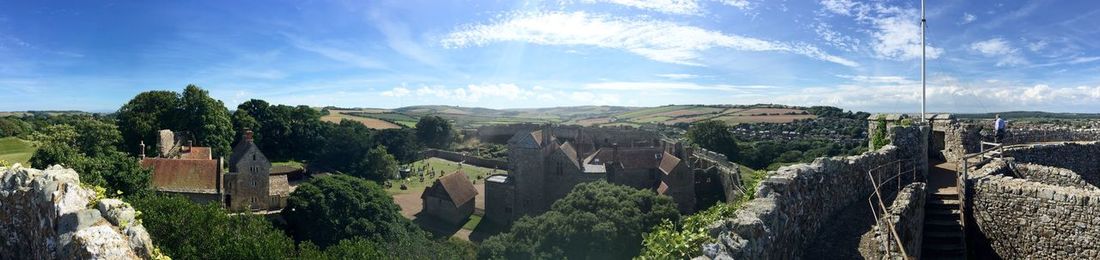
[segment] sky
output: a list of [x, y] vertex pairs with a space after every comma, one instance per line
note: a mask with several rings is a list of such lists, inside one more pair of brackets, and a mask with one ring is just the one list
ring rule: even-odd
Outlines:
[[[0, 1], [0, 88], [6, 95], [0, 111], [57, 110], [114, 111], [141, 91], [182, 89], [189, 84], [199, 85], [231, 108], [251, 98], [292, 105], [391, 108], [415, 105], [450, 105], [495, 108], [520, 108], [591, 105], [654, 106], [673, 104], [748, 104], [827, 105], [872, 112], [919, 112], [921, 96], [920, 1], [638, 0], [478, 1], [431, 0], [352, 1]], [[929, 112], [987, 112], [1017, 110], [1100, 113], [1100, 1], [933, 1], [927, 5], [927, 95]]]

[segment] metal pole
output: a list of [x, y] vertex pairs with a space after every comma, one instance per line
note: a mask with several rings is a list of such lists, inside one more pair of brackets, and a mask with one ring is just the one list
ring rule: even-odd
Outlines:
[[925, 42], [925, 34], [926, 22], [925, 15], [924, 0], [921, 0], [921, 38], [922, 48], [921, 71], [922, 89], [922, 93], [921, 114], [922, 122], [926, 122], [927, 120], [925, 116], [926, 110], [926, 77]]

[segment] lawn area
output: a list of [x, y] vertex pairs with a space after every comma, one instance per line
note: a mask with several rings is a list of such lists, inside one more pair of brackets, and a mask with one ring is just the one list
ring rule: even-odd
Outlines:
[[[420, 181], [419, 172], [426, 164], [428, 171], [439, 173], [448, 174], [460, 170], [464, 172], [470, 180], [477, 180], [477, 176], [489, 176], [494, 170], [492, 169], [468, 165], [433, 157], [418, 161], [412, 163], [413, 176], [404, 180], [397, 180], [393, 181], [393, 186], [387, 189], [388, 194], [396, 194], [413, 193], [418, 194], [422, 193], [425, 187], [429, 185], [437, 178], [442, 176], [437, 173], [434, 178], [425, 175], [424, 181]], [[409, 189], [403, 190], [399, 189], [402, 183], [406, 184]], [[502, 170], [495, 173], [507, 173]]]
[[475, 229], [481, 221], [482, 218], [483, 217], [475, 214], [470, 216], [469, 220], [463, 225], [462, 229], [471, 230], [471, 231]]
[[0, 138], [0, 160], [2, 160], [11, 163], [18, 163], [26, 165], [36, 149], [31, 142], [14, 137], [7, 137], [3, 138]]

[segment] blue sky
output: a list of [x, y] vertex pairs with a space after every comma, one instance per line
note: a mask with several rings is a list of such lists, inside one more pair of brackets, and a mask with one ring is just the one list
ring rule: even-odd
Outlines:
[[[830, 105], [866, 111], [919, 111], [920, 75], [919, 1], [601, 0], [525, 1], [403, 1], [0, 1], [0, 87], [7, 94], [0, 111], [62, 109], [113, 111], [139, 92], [150, 90], [180, 90], [189, 83], [199, 85], [231, 107], [253, 97], [293, 105], [393, 108], [402, 106], [431, 104], [509, 108], [590, 105], [651, 106], [669, 104], [751, 104]], [[974, 112], [1017, 110], [1100, 112], [1100, 4], [1092, 1], [928, 1], [929, 111]]]

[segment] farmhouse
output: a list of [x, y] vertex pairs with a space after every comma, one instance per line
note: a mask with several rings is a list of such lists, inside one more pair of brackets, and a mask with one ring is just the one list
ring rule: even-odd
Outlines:
[[244, 138], [234, 148], [228, 164], [229, 173], [225, 172], [226, 167], [223, 158], [213, 159], [211, 149], [207, 147], [197, 147], [183, 135], [178, 136], [170, 130], [159, 130], [158, 157], [144, 158], [144, 142], [142, 146], [142, 156], [141, 163], [144, 167], [152, 169], [152, 185], [157, 192], [178, 194], [200, 203], [216, 202], [233, 211], [278, 210], [285, 206], [290, 189], [286, 173], [271, 174], [271, 164], [253, 142], [251, 131], [246, 132]]
[[421, 196], [424, 208], [422, 212], [429, 215], [453, 224], [461, 224], [473, 213], [475, 205], [475, 197], [478, 193], [465, 173], [458, 171], [437, 179], [431, 186], [425, 189]]

